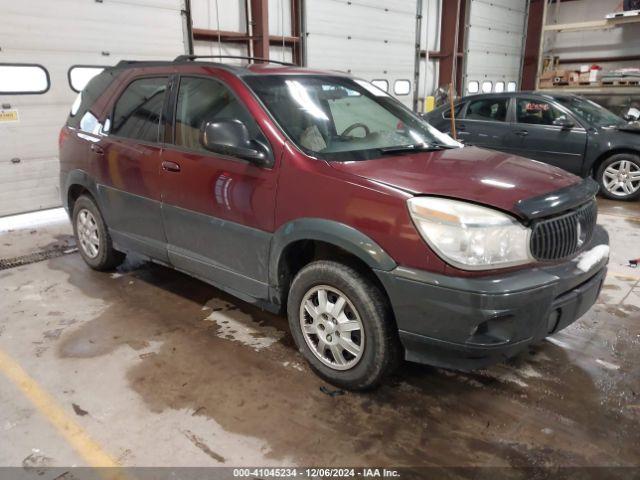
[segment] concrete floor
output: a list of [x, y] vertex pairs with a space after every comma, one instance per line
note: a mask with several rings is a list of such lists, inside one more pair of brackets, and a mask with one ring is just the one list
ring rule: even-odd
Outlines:
[[[312, 374], [292, 345], [285, 318], [264, 313], [201, 282], [171, 270], [131, 259], [114, 273], [97, 273], [86, 267], [77, 253], [2, 271], [0, 275], [0, 466], [67, 466], [92, 464], [97, 449], [124, 466], [316, 465], [337, 466], [545, 466], [640, 465], [640, 270], [627, 267], [627, 259], [640, 257], [640, 203], [601, 202], [599, 221], [609, 229], [613, 245], [610, 272], [598, 304], [580, 321], [507, 364], [465, 374], [404, 363], [397, 375], [375, 393], [330, 396], [320, 391], [323, 382]], [[69, 224], [56, 222], [44, 226], [0, 233], [0, 257], [18, 256], [52, 244], [71, 243]]]

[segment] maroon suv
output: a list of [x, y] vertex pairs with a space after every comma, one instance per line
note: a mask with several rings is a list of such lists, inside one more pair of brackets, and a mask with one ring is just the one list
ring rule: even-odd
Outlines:
[[287, 313], [294, 341], [315, 372], [338, 386], [359, 390], [376, 384], [402, 359], [464, 370], [504, 359], [572, 323], [594, 304], [606, 273], [609, 237], [596, 223], [596, 184], [542, 163], [462, 145], [434, 129], [392, 97], [367, 82], [342, 74], [263, 64], [238, 67], [180, 57], [172, 62], [123, 62], [95, 77], [78, 97], [60, 137], [62, 200], [71, 216], [80, 252], [90, 267], [100, 270], [116, 267], [130, 251], [203, 280], [270, 311]]

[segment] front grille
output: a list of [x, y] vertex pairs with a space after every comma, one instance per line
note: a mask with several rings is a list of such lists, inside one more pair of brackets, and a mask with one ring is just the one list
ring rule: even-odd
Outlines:
[[531, 253], [537, 260], [546, 261], [565, 259], [577, 253], [589, 243], [596, 223], [597, 215], [597, 201], [593, 200], [575, 210], [562, 215], [539, 221], [533, 224], [531, 240]]

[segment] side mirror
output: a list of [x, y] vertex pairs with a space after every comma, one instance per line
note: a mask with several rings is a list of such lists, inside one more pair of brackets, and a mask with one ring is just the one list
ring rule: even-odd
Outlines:
[[251, 140], [248, 129], [244, 123], [237, 119], [224, 119], [216, 121], [204, 123], [201, 129], [200, 136], [200, 141], [203, 147], [211, 152], [234, 156], [248, 160], [260, 165], [265, 165], [269, 163], [269, 156], [268, 149], [263, 145], [255, 141]]
[[560, 116], [553, 121], [553, 125], [562, 127], [563, 130], [568, 130], [572, 129], [575, 125], [575, 123], [570, 120], [565, 116]]

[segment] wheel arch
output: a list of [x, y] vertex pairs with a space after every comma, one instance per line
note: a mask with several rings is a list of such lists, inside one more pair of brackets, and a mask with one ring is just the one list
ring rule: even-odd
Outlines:
[[603, 162], [614, 155], [625, 153], [637, 155], [640, 155], [640, 149], [635, 148], [631, 147], [618, 147], [611, 150], [604, 152], [596, 158], [592, 164], [591, 169], [591, 177], [597, 181], [597, 174], [600, 167]]
[[372, 281], [379, 282], [374, 270], [390, 271], [398, 265], [375, 241], [355, 228], [339, 222], [324, 219], [304, 218], [287, 223], [277, 230], [272, 241], [269, 263], [269, 283], [273, 287], [272, 300], [284, 308], [290, 283], [297, 272], [307, 264], [316, 259], [337, 259], [371, 274]]
[[64, 191], [62, 196], [63, 206], [69, 215], [72, 216], [75, 202], [80, 195], [87, 193], [92, 196], [95, 202], [98, 203], [98, 198], [97, 185], [88, 174], [88, 173], [82, 170], [72, 170], [66, 176]]

